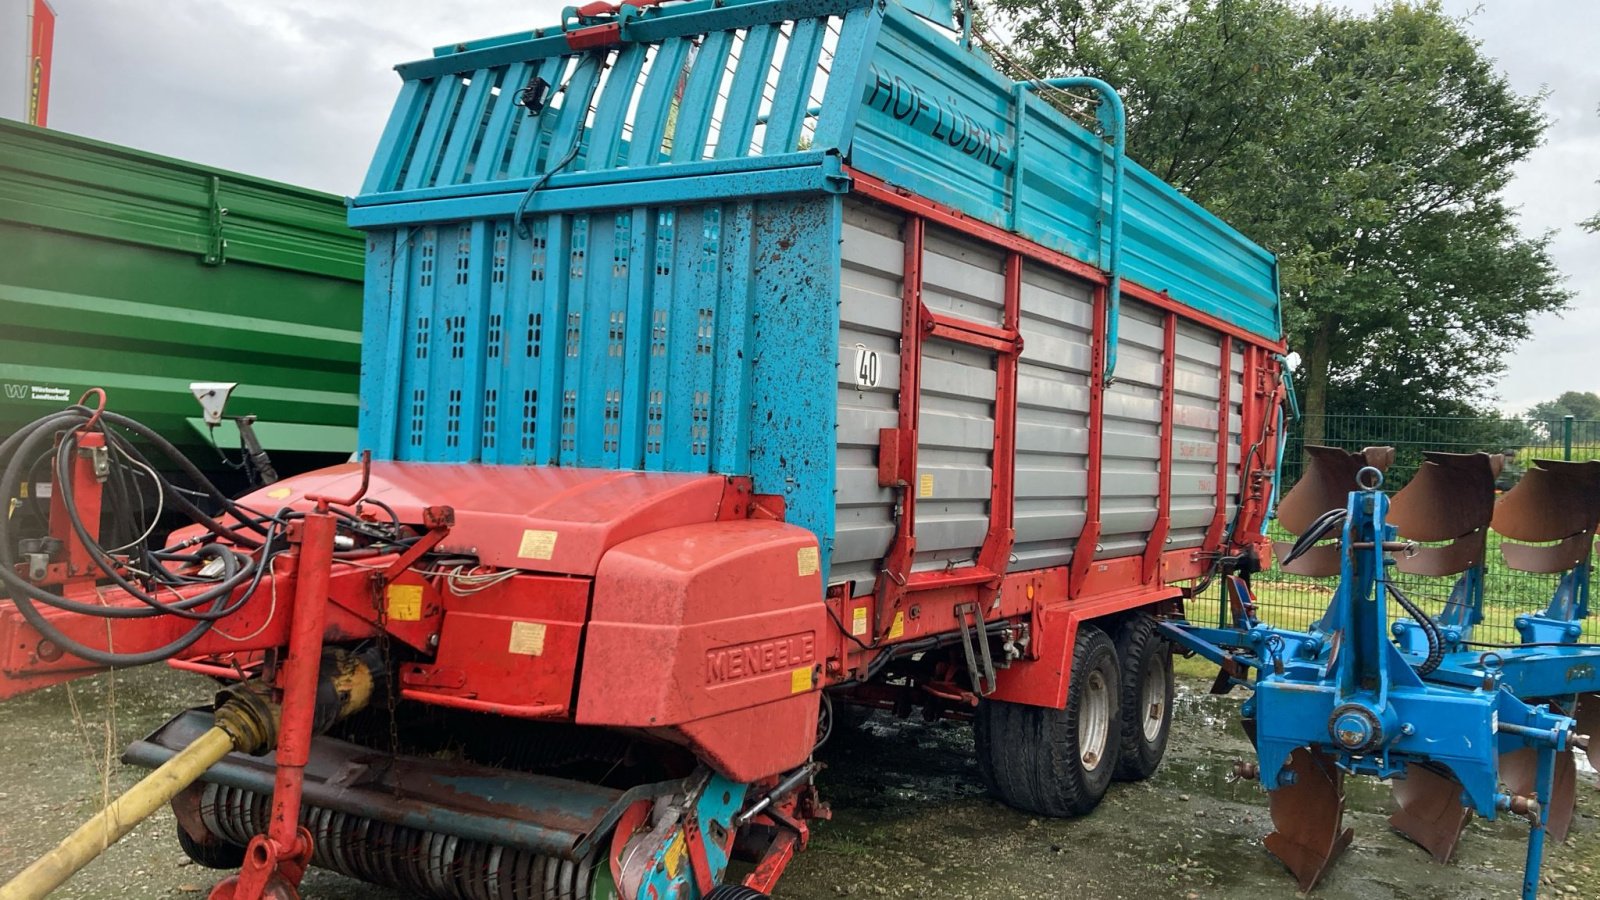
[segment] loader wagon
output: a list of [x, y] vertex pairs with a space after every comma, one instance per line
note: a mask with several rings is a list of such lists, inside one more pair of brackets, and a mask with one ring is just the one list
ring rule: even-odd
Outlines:
[[[207, 865], [241, 868], [213, 897], [289, 897], [308, 863], [436, 897], [764, 897], [826, 811], [811, 753], [854, 705], [974, 719], [980, 770], [1006, 803], [1049, 816], [1089, 813], [1114, 780], [1148, 777], [1165, 749], [1173, 696], [1170, 651], [1152, 616], [1260, 545], [1280, 436], [1282, 334], [1273, 257], [1123, 156], [1120, 100], [1098, 81], [1058, 80], [1101, 97], [1092, 131], [995, 68], [940, 0], [692, 0], [582, 7], [551, 28], [452, 45], [399, 68], [401, 92], [348, 221], [367, 236], [358, 461], [285, 480], [204, 515], [146, 562], [163, 592], [141, 604], [142, 580], [113, 584], [74, 506], [100, 500], [90, 464], [108, 456], [114, 474], [136, 422], [90, 403], [17, 433], [0, 465], [66, 431], [56, 463], [60, 545], [20, 554], [0, 540], [0, 575], [26, 599], [0, 617], [0, 697], [112, 666], [163, 658], [228, 684], [216, 710], [190, 710], [128, 750], [128, 760], [180, 775], [144, 806], [173, 800], [185, 849]], [[107, 644], [104, 609], [137, 608]], [[44, 861], [69, 874], [83, 850]]]

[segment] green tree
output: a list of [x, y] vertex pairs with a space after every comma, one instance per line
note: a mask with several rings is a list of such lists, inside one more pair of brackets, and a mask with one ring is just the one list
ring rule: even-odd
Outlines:
[[1592, 392], [1566, 391], [1553, 400], [1543, 402], [1530, 407], [1526, 413], [1526, 418], [1543, 422], [1553, 422], [1558, 421], [1569, 415], [1579, 420], [1600, 420], [1600, 394]]
[[996, 12], [1014, 34], [1015, 75], [1098, 75], [1122, 90], [1130, 116], [1128, 151], [1133, 158], [1278, 254], [1289, 339], [1307, 360], [1300, 376], [1310, 442], [1320, 441], [1321, 414], [1329, 412], [1435, 413], [1474, 406], [1502, 371], [1508, 351], [1528, 335], [1532, 314], [1564, 307], [1567, 298], [1543, 237], [1525, 237], [1501, 195], [1515, 165], [1539, 144], [1546, 125], [1539, 96], [1518, 96], [1458, 20], [1445, 15], [1436, 2], [1392, 3], [1367, 14], [1276, 0], [995, 0]]

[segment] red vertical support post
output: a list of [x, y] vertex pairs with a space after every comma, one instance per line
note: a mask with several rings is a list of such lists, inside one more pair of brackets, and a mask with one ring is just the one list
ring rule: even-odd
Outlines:
[[211, 897], [245, 900], [266, 896], [269, 885], [281, 891], [281, 883], [297, 885], [312, 857], [311, 835], [299, 824], [304, 774], [314, 733], [314, 716], [337, 520], [321, 505], [301, 521], [295, 553], [295, 589], [287, 655], [278, 680], [281, 697], [274, 789], [267, 833], [251, 840], [244, 865], [238, 877], [222, 882]]
[[1107, 311], [1107, 289], [1098, 285], [1094, 290], [1089, 389], [1088, 444], [1085, 501], [1085, 523], [1075, 547], [1068, 574], [1068, 597], [1075, 596], [1081, 588], [1096, 554], [1100, 533], [1101, 490], [1103, 459], [1104, 373], [1107, 351], [1104, 340]]
[[881, 636], [892, 620], [892, 611], [903, 596], [915, 549], [914, 535], [916, 500], [919, 489], [917, 473], [917, 433], [920, 405], [920, 379], [925, 319], [922, 301], [922, 271], [926, 222], [922, 217], [908, 214], [903, 231], [904, 258], [902, 280], [902, 330], [900, 342], [900, 378], [897, 426], [892, 433], [880, 433], [880, 454], [892, 443], [898, 462], [900, 513], [893, 542], [885, 559], [884, 570], [879, 577], [878, 605], [873, 634]]
[[1158, 435], [1159, 442], [1157, 517], [1148, 538], [1142, 561], [1142, 581], [1149, 584], [1158, 574], [1159, 562], [1170, 532], [1175, 403], [1176, 340], [1177, 325], [1176, 314], [1167, 312], [1163, 322], [1163, 354], [1161, 414]]
[[1210, 550], [1219, 548], [1226, 526], [1229, 471], [1229, 451], [1232, 439], [1231, 427], [1232, 383], [1232, 337], [1224, 334], [1221, 339], [1221, 368], [1216, 473], [1216, 509], [1212, 523], [1204, 540], [1203, 549]]
[[1002, 327], [1010, 336], [1011, 348], [998, 351], [996, 358], [996, 382], [990, 511], [990, 526], [977, 563], [998, 578], [1007, 571], [1014, 542], [1015, 468], [1019, 356], [1022, 349], [1020, 330], [1020, 300], [1022, 281], [1022, 256], [1015, 251], [1006, 256], [1003, 318]]
[[1244, 347], [1243, 371], [1242, 422], [1241, 428], [1243, 452], [1240, 473], [1240, 505], [1238, 534], [1253, 534], [1260, 527], [1264, 514], [1264, 498], [1261, 494], [1260, 481], [1255, 474], [1266, 463], [1267, 438], [1261, 393], [1260, 365], [1265, 351], [1253, 344]]
[[[81, 429], [75, 436], [65, 435], [60, 440], [76, 440], [75, 455], [71, 462], [69, 475], [71, 483], [65, 492], [59, 485], [50, 493], [49, 534], [64, 536], [66, 563], [59, 571], [52, 571], [46, 580], [56, 580], [58, 575], [62, 584], [92, 584], [97, 573], [93, 555], [72, 525], [65, 499], [69, 491], [79, 520], [91, 538], [98, 540], [102, 514], [102, 481], [96, 473], [97, 460], [106, 460], [108, 452], [104, 433]], [[56, 471], [52, 452], [51, 472]]]
[[292, 616], [288, 655], [281, 680], [282, 705], [273, 808], [268, 835], [286, 852], [297, 843], [304, 768], [309, 758], [322, 647], [329, 580], [334, 550], [335, 518], [324, 509], [308, 513], [304, 520], [296, 572], [295, 603]]

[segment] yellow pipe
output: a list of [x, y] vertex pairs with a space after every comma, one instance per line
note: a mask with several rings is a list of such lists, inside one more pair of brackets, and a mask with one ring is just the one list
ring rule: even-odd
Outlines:
[[234, 738], [221, 727], [214, 726], [103, 809], [44, 856], [25, 869], [0, 889], [0, 900], [39, 900], [67, 881], [70, 877], [201, 776], [205, 771], [235, 748]]

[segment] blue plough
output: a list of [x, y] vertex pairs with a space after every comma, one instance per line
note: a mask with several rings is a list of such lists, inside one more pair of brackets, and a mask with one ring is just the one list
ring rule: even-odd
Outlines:
[[[1353, 833], [1343, 826], [1343, 776], [1349, 774], [1392, 779], [1399, 808], [1390, 824], [1445, 863], [1474, 812], [1490, 820], [1509, 812], [1531, 822], [1522, 897], [1536, 898], [1546, 839], [1563, 840], [1573, 814], [1577, 748], [1600, 755], [1584, 736], [1600, 725], [1600, 645], [1582, 642], [1582, 623], [1588, 612], [1590, 556], [1600, 512], [1600, 463], [1539, 462], [1496, 504], [1493, 488], [1502, 460], [1485, 454], [1428, 454], [1416, 477], [1392, 499], [1380, 489], [1393, 451], [1375, 447], [1357, 454], [1313, 446], [1307, 473], [1283, 501], [1280, 520], [1299, 540], [1275, 548], [1286, 572], [1338, 577], [1338, 586], [1323, 616], [1303, 632], [1261, 622], [1246, 574], [1228, 574], [1223, 582], [1228, 624], [1208, 628], [1183, 620], [1161, 624], [1171, 641], [1220, 665], [1219, 690], [1242, 684], [1254, 692], [1240, 710], [1257, 752], [1260, 782], [1269, 793], [1275, 826], [1265, 843], [1308, 892], [1349, 844]], [[1516, 617], [1520, 644], [1474, 642], [1473, 630], [1483, 619], [1489, 529], [1502, 535], [1501, 552], [1510, 568], [1560, 576], [1546, 609]], [[1408, 596], [1396, 575], [1456, 577], [1449, 597], [1438, 615], [1430, 615]]]

